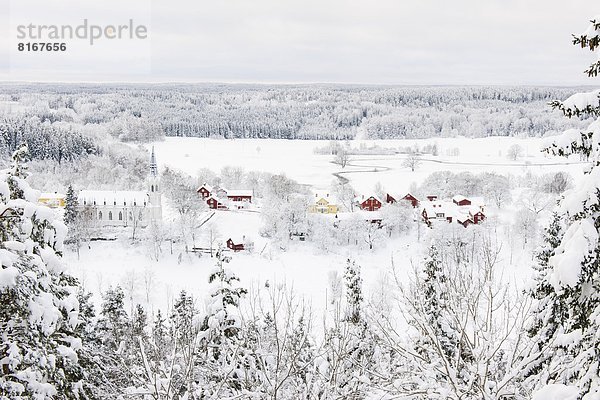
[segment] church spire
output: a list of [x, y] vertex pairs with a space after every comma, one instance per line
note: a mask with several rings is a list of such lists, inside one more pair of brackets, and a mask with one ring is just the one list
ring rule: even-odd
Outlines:
[[150, 161], [150, 172], [151, 176], [156, 177], [158, 176], [158, 171], [155, 154], [154, 147], [153, 145], [152, 149]]

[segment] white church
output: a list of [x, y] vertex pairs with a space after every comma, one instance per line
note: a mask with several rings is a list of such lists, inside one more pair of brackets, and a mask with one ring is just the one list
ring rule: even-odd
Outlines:
[[95, 220], [98, 226], [129, 227], [127, 226], [147, 227], [153, 221], [162, 221], [162, 209], [159, 177], [154, 148], [152, 148], [149, 176], [146, 181], [148, 191], [98, 191], [84, 190], [78, 193], [78, 202], [80, 209], [91, 214], [91, 218]]

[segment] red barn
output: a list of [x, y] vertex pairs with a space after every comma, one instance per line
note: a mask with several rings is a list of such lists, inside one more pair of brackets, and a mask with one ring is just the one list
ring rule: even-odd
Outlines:
[[436, 195], [429, 195], [425, 197], [430, 201], [434, 201], [437, 200], [438, 196]]
[[469, 218], [463, 217], [459, 217], [455, 220], [465, 228], [471, 224], [473, 224], [473, 221]]
[[212, 193], [212, 187], [206, 184], [204, 184], [199, 188], [197, 189], [197, 193], [203, 198], [201, 199], [206, 199], [210, 197]]
[[227, 247], [228, 248], [233, 251], [238, 252], [236, 251], [241, 251], [245, 250], [245, 246], [243, 241], [235, 241], [231, 238], [229, 238], [226, 243]]
[[360, 203], [360, 208], [363, 210], [371, 211], [375, 211], [380, 209], [382, 205], [382, 202], [374, 196], [370, 196], [370, 197]]
[[402, 200], [409, 201], [411, 204], [413, 208], [417, 208], [419, 205], [419, 200], [415, 197], [409, 193], [402, 198]]
[[479, 223], [484, 221], [485, 219], [485, 215], [480, 211], [474, 211], [476, 212], [471, 212], [469, 213], [472, 220], [474, 224], [479, 224]]
[[228, 190], [226, 191], [228, 200], [232, 201], [241, 202], [247, 202], [251, 203], [252, 201], [253, 191], [251, 190]]
[[225, 210], [227, 209], [227, 206], [221, 201], [217, 198], [210, 196], [206, 201], [206, 202], [210, 209]]
[[471, 205], [471, 201], [465, 197], [460, 195], [457, 195], [453, 197], [453, 203], [459, 206], [469, 206]]
[[390, 204], [396, 203], [396, 199], [391, 195], [388, 192], [386, 195], [386, 201], [389, 205]]

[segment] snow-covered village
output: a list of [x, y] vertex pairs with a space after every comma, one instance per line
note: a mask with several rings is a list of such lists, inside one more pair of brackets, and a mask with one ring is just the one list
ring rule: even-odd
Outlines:
[[[133, 17], [125, 27], [136, 34], [121, 39], [121, 26], [94, 31], [117, 7], [113, 0], [97, 6], [65, 0], [73, 10], [63, 20], [85, 12], [99, 16], [82, 24], [91, 36], [52, 37], [51, 12], [34, 0], [25, 0], [9, 9], [20, 50], [10, 53], [10, 68], [0, 73], [0, 400], [24, 399], [209, 400], [227, 399], [318, 400], [600, 400], [600, 92], [598, 88], [600, 17], [587, 14], [594, 4], [579, 0], [569, 6], [552, 1], [517, 4], [465, 0], [443, 5], [428, 1], [410, 5], [385, 0], [374, 9], [334, 0], [330, 3], [257, 1], [252, 7], [235, 1], [216, 5], [174, 0], [173, 9], [165, 4], [118, 5]], [[66, 50], [50, 47], [44, 56], [22, 41], [45, 38], [66, 41]], [[151, 69], [143, 64], [148, 41], [152, 42]], [[22, 12], [31, 12], [32, 24], [24, 25]]]

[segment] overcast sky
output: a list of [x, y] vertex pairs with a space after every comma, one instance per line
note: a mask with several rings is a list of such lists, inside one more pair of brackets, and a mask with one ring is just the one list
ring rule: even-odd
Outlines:
[[[592, 55], [571, 45], [571, 33], [581, 33], [595, 14], [600, 14], [599, 0], [381, 0], [126, 0], [83, 1], [79, 0], [0, 0], [0, 81], [33, 80], [38, 81], [221, 82], [258, 82], [265, 83], [328, 82], [376, 84], [442, 85], [446, 84], [553, 85], [595, 84], [597, 79], [587, 79], [582, 72], [593, 60]], [[103, 40], [91, 47], [85, 40], [66, 40], [67, 52], [44, 54], [17, 51], [16, 26], [20, 24], [81, 24], [84, 18], [99, 25], [127, 23], [129, 19], [148, 26], [150, 36], [144, 40]]]

